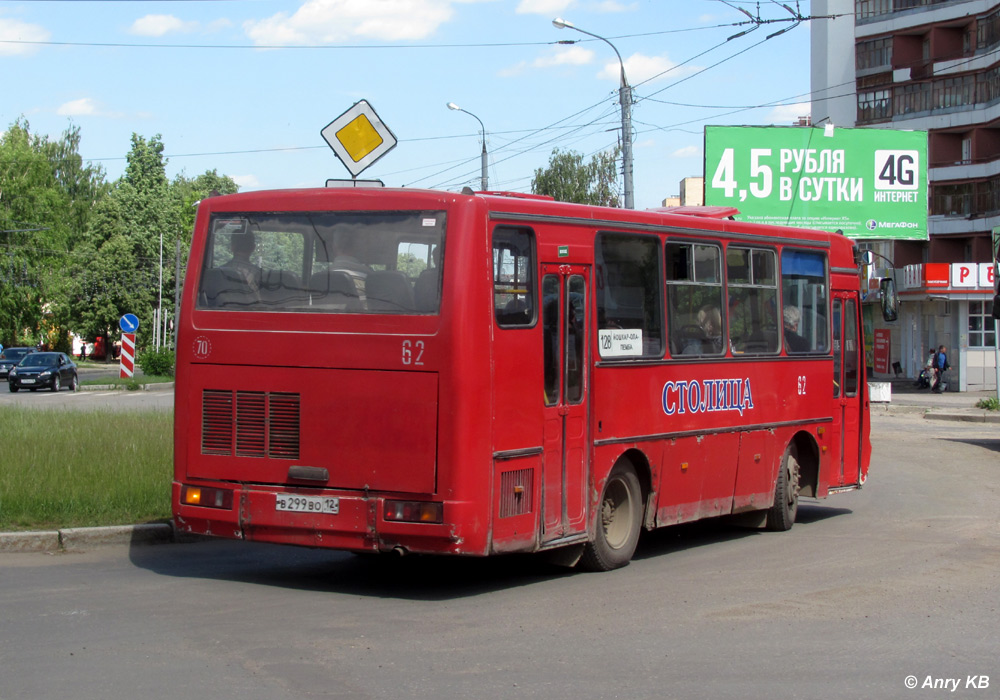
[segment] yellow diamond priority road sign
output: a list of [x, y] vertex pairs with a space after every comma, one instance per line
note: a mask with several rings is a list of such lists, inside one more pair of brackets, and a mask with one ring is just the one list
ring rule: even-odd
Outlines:
[[397, 140], [366, 100], [361, 100], [321, 130], [321, 135], [351, 173], [354, 178], [397, 145]]

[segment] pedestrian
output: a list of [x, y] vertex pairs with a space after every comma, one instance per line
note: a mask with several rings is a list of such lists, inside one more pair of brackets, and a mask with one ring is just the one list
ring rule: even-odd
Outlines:
[[945, 372], [950, 368], [947, 356], [947, 349], [945, 345], [940, 345], [934, 357], [933, 367], [934, 371], [934, 384], [931, 390], [937, 393], [942, 393], [944, 386], [943, 380]]
[[915, 386], [920, 389], [926, 389], [932, 386], [935, 373], [934, 366], [934, 362], [936, 355], [935, 349], [931, 347], [928, 352], [927, 358], [923, 368], [920, 373]]

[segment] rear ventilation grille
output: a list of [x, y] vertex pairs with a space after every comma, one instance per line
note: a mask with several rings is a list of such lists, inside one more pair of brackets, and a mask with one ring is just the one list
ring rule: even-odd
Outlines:
[[530, 513], [533, 509], [533, 494], [532, 489], [533, 469], [525, 469], [501, 472], [500, 500], [500, 518], [508, 517]]
[[291, 459], [299, 458], [300, 406], [300, 394], [240, 391], [204, 390], [202, 408], [202, 454], [211, 455]]

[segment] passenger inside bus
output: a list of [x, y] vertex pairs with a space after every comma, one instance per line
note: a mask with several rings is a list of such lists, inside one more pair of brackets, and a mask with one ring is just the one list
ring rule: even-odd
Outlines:
[[416, 310], [427, 312], [434, 311], [438, 308], [440, 291], [440, 246], [434, 246], [431, 255], [432, 266], [421, 271], [414, 283], [414, 293]]
[[255, 235], [251, 232], [230, 235], [229, 244], [232, 257], [219, 268], [206, 270], [202, 284], [202, 291], [206, 305], [222, 307], [227, 306], [247, 306], [261, 302], [261, 290], [264, 272], [249, 259], [256, 247]]
[[681, 354], [719, 354], [723, 352], [722, 321], [720, 310], [716, 305], [706, 304], [700, 308], [696, 316], [697, 325], [683, 326], [682, 331], [684, 336]]
[[357, 237], [353, 234], [341, 233], [336, 238], [334, 246], [335, 255], [332, 264], [332, 268], [338, 270], [345, 270], [358, 273], [362, 278], [372, 272], [372, 268], [359, 258]]
[[786, 305], [783, 309], [784, 339], [786, 352], [808, 352], [810, 348], [809, 342], [798, 333], [801, 314], [798, 308], [792, 305]]

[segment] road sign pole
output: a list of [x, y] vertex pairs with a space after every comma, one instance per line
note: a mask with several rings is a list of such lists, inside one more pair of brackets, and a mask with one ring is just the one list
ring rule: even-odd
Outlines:
[[134, 374], [135, 338], [135, 333], [123, 333], [122, 338], [122, 345], [120, 357], [120, 378], [132, 378]]

